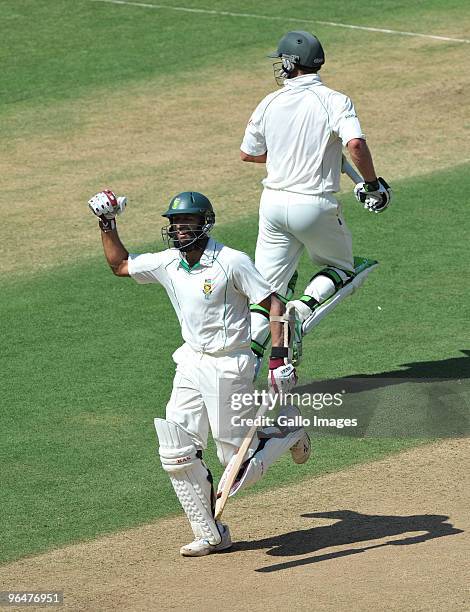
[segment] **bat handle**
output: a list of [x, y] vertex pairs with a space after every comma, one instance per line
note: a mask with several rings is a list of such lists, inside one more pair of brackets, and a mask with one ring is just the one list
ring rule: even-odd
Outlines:
[[355, 170], [343, 154], [342, 157], [342, 161], [341, 172], [344, 173], [356, 184], [360, 183], [364, 181], [363, 177]]
[[291, 304], [287, 306], [287, 308], [283, 318], [284, 318], [284, 347], [288, 348], [288, 363], [292, 363], [293, 355], [293, 346], [295, 330], [295, 306]]

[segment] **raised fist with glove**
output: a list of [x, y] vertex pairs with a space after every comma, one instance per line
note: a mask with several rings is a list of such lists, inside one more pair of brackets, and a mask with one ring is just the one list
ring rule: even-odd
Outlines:
[[104, 190], [94, 195], [88, 202], [89, 209], [99, 218], [99, 224], [102, 231], [108, 232], [116, 228], [115, 217], [123, 213], [127, 203], [127, 197], [118, 197], [110, 190]]
[[392, 191], [390, 187], [382, 177], [378, 177], [375, 181], [357, 183], [354, 189], [354, 193], [356, 198], [360, 203], [364, 204], [364, 208], [372, 212], [379, 213], [385, 210], [390, 204], [392, 196]]
[[297, 383], [298, 377], [294, 366], [291, 363], [285, 364], [284, 359], [271, 357], [269, 363], [268, 384], [268, 388], [276, 393], [282, 392], [283, 393], [287, 393], [294, 388]]

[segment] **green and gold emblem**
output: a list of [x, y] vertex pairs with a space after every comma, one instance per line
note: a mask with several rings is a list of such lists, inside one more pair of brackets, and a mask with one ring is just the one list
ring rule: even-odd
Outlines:
[[204, 282], [203, 288], [203, 292], [205, 297], [205, 299], [209, 299], [212, 293], [213, 287], [212, 280], [207, 278]]

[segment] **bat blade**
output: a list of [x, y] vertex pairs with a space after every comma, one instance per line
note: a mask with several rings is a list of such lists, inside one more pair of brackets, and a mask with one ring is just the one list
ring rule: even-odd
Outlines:
[[[223, 512], [231, 490], [242, 465], [245, 459], [245, 456], [250, 446], [252, 440], [256, 433], [257, 426], [253, 425], [248, 432], [235, 457], [235, 459], [231, 465], [228, 472], [223, 475], [224, 480], [223, 487], [217, 493], [214, 516], [215, 520], [219, 520]], [[258, 422], [258, 418], [263, 416], [268, 409], [268, 405], [266, 403], [261, 405], [256, 414], [255, 422]]]
[[[223, 475], [217, 491], [217, 497], [215, 506], [214, 519], [219, 520], [223, 512], [231, 490], [242, 465], [249, 448], [258, 428], [257, 425], [253, 425], [249, 430], [240, 447], [235, 457], [228, 465]], [[272, 317], [272, 320], [282, 321], [283, 324], [284, 346], [288, 348], [288, 363], [290, 363], [292, 358], [292, 347], [294, 336], [295, 314], [295, 308], [291, 305], [282, 317]], [[269, 400], [264, 400], [258, 410], [255, 417], [255, 423], [259, 422], [258, 417], [262, 417], [269, 408]], [[276, 396], [276, 403], [280, 399]]]

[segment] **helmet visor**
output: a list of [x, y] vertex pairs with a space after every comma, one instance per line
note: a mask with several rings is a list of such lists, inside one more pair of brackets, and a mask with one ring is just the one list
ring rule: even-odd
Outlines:
[[179, 222], [178, 223], [172, 222], [168, 225], [163, 227], [161, 231], [162, 238], [167, 247], [177, 249], [183, 251], [187, 251], [200, 240], [208, 237], [214, 224], [213, 222], [208, 222], [202, 216], [200, 221], [195, 223], [193, 222], [189, 223]]

